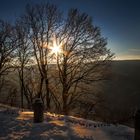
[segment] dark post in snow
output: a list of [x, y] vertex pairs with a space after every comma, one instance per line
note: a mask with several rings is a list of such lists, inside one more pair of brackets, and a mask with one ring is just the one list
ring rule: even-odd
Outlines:
[[135, 140], [140, 140], [140, 111], [139, 109], [136, 113], [135, 118]]
[[39, 123], [44, 121], [44, 108], [42, 100], [40, 98], [36, 98], [38, 99], [35, 99], [33, 106], [34, 114], [34, 123]]

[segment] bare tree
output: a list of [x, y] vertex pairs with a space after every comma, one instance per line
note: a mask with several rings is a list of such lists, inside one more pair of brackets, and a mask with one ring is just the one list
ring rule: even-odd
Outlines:
[[13, 66], [12, 64], [14, 56], [15, 44], [16, 40], [15, 39], [12, 35], [13, 34], [13, 30], [12, 26], [8, 23], [1, 20], [0, 21], [0, 81], [2, 85], [3, 81], [3, 76], [8, 74], [8, 72], [10, 72], [12, 70]]
[[[36, 5], [32, 6], [28, 5], [26, 8], [26, 13], [22, 16], [21, 21], [27, 29], [23, 31], [23, 27], [17, 26], [18, 39], [20, 48], [19, 52], [20, 68], [21, 86], [23, 91], [25, 92], [25, 87], [30, 92], [32, 88], [25, 86], [24, 81], [24, 69], [29, 59], [26, 59], [32, 57], [36, 66], [36, 63], [38, 68], [39, 74], [39, 87], [37, 93], [37, 97], [42, 98], [43, 102], [45, 100], [47, 109], [50, 109], [51, 101], [55, 102], [56, 108], [61, 108], [64, 113], [67, 114], [75, 102], [80, 98], [86, 96], [88, 92], [92, 93], [91, 92], [92, 83], [100, 81], [105, 79], [105, 69], [111, 59], [113, 55], [110, 51], [106, 46], [107, 43], [105, 38], [102, 37], [99, 28], [93, 25], [92, 18], [85, 13], [80, 13], [77, 9], [73, 9], [69, 10], [68, 15], [63, 17], [62, 19], [62, 15], [55, 5], [48, 4]], [[59, 47], [60, 51], [55, 53], [49, 52], [51, 51], [50, 46], [53, 47], [54, 45]], [[33, 50], [33, 55], [28, 57], [29, 50]], [[51, 67], [52, 63], [56, 63], [54, 65], [55, 70], [51, 71]], [[84, 87], [88, 86], [89, 90]], [[22, 101], [23, 99], [23, 93], [22, 94]]]
[[23, 19], [26, 24], [30, 29], [30, 41], [31, 39], [34, 55], [34, 57], [38, 66], [39, 71], [40, 75], [40, 85], [38, 93], [38, 97], [40, 97], [43, 99], [43, 86], [44, 84], [46, 88], [45, 92], [46, 91], [45, 95], [46, 97], [46, 105], [49, 110], [50, 106], [50, 97], [51, 99], [49, 87], [48, 72], [48, 63], [50, 63], [48, 58], [49, 56], [49, 43], [55, 31], [58, 27], [58, 25], [60, 18], [60, 13], [57, 8], [56, 6], [49, 4], [41, 4], [43, 5], [38, 5], [32, 6], [28, 5], [26, 9], [26, 13], [23, 18]]
[[96, 82], [104, 79], [104, 69], [107, 64], [112, 57], [111, 51], [106, 48], [106, 43], [107, 45], [106, 39], [101, 36], [100, 29], [97, 27], [93, 25], [92, 18], [86, 14], [85, 13], [81, 13], [76, 9], [71, 9], [68, 14], [67, 18], [63, 23], [63, 24], [56, 37], [58, 44], [62, 44], [61, 47], [62, 53], [57, 54], [57, 64], [59, 76], [59, 80], [62, 87], [60, 92], [62, 96], [62, 109], [65, 114], [67, 114], [72, 104], [85, 93], [85, 92], [81, 89], [87, 85], [92, 85], [93, 82]]
[[26, 83], [25, 82], [27, 78], [26, 77], [27, 73], [26, 70], [29, 66], [30, 65], [31, 65], [32, 49], [30, 48], [30, 44], [31, 44], [29, 40], [28, 35], [29, 32], [27, 27], [19, 21], [17, 21], [15, 28], [16, 47], [16, 55], [15, 62], [16, 62], [15, 64], [18, 71], [18, 74], [20, 83], [21, 99], [21, 108], [23, 108], [23, 104], [24, 100], [23, 102], [24, 97], [24, 95], [26, 99], [28, 104], [28, 108], [32, 107], [31, 106], [31, 105], [28, 93], [25, 86]]

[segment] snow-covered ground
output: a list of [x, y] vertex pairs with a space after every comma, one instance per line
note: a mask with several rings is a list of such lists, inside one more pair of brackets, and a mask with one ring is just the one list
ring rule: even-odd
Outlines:
[[4, 105], [0, 105], [0, 140], [133, 140], [134, 134], [134, 129], [121, 125], [114, 125], [100, 122], [96, 122], [70, 116], [66, 116], [49, 113], [44, 113], [45, 119], [43, 123], [33, 123], [33, 112], [29, 112], [27, 111], [21, 112], [16, 108], [12, 108]]

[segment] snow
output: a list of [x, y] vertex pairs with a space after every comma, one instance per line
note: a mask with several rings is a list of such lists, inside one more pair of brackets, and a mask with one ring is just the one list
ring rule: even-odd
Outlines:
[[26, 110], [23, 112], [16, 108], [12, 108], [4, 105], [0, 105], [0, 140], [133, 140], [134, 134], [134, 129], [126, 126], [109, 124], [101, 122], [97, 122], [74, 117], [72, 116], [66, 116], [57, 114], [49, 113], [44, 113], [45, 118], [43, 123], [33, 123], [33, 112], [30, 112]]

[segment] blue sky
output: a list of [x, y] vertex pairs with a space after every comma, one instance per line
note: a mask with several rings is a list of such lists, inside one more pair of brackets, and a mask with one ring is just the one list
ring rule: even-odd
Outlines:
[[[138, 0], [49, 0], [52, 3], [56, 4], [64, 13], [68, 11], [69, 8], [77, 8], [83, 12], [85, 12], [91, 16], [93, 17], [93, 21], [95, 25], [99, 26], [104, 37], [108, 38], [108, 48], [110, 48], [116, 55], [116, 59], [140, 59], [140, 1]], [[39, 3], [47, 1], [47, 0], [0, 0], [0, 19], [8, 20], [8, 21], [12, 22], [16, 19], [15, 18], [22, 14], [27, 3]]]

